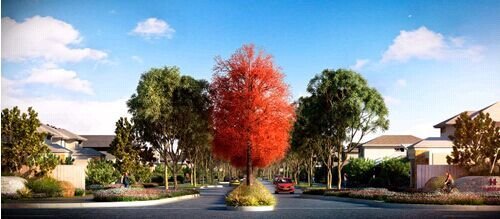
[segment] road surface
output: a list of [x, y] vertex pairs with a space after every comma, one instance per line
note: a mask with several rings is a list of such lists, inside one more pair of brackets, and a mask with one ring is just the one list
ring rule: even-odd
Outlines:
[[[420, 209], [404, 208], [406, 209], [373, 207], [368, 205], [337, 201], [300, 198], [301, 191], [297, 189], [296, 194], [277, 194], [278, 204], [275, 211], [269, 212], [245, 212], [229, 211], [225, 209], [224, 196], [231, 188], [227, 187], [222, 188], [214, 188], [201, 190], [201, 196], [198, 198], [179, 202], [156, 206], [141, 207], [109, 208], [65, 209], [2, 209], [2, 218], [89, 218], [93, 219], [102, 218], [188, 218], [266, 218], [347, 218], [351, 219], [358, 218], [424, 218], [428, 219], [433, 218], [500, 218], [500, 212], [488, 211], [461, 211], [441, 209]], [[269, 189], [273, 189], [272, 184], [265, 182], [265, 184]]]

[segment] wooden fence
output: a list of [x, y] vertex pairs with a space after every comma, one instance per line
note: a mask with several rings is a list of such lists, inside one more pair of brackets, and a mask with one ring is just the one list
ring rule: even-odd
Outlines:
[[456, 179], [467, 175], [466, 171], [459, 167], [460, 166], [450, 165], [417, 165], [416, 182], [417, 188], [421, 188], [425, 186], [425, 184], [430, 178], [438, 176], [445, 176], [446, 172], [447, 171], [451, 173], [455, 180]]
[[51, 172], [51, 176], [60, 181], [66, 181], [70, 182], [77, 188], [85, 189], [85, 166], [77, 165], [59, 165]]

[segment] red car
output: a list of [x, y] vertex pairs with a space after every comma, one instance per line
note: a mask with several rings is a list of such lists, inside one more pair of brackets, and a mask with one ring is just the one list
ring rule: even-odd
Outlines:
[[275, 184], [275, 194], [277, 194], [281, 192], [285, 192], [287, 193], [294, 194], [295, 190], [294, 184], [292, 180], [288, 178], [281, 178], [277, 180]]

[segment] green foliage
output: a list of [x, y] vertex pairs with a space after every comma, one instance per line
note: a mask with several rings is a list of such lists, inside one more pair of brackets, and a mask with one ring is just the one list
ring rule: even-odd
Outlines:
[[73, 164], [75, 160], [75, 159], [70, 156], [69, 156], [67, 157], [66, 157], [63, 164], [68, 165], [73, 165]]
[[424, 192], [431, 192], [438, 191], [443, 188], [446, 177], [444, 176], [436, 176], [438, 177], [433, 177], [426, 182], [424, 188]]
[[32, 196], [32, 191], [28, 188], [25, 188], [21, 189], [17, 191], [16, 192], [18, 197], [21, 198], [31, 198]]
[[49, 177], [44, 177], [40, 178], [29, 179], [26, 185], [33, 193], [43, 193], [48, 197], [58, 197], [62, 195], [62, 189], [60, 183], [56, 179]]
[[136, 182], [141, 183], [147, 183], [151, 182], [151, 180], [153, 173], [148, 165], [138, 165], [133, 171], [132, 173]]
[[75, 194], [73, 195], [78, 196], [84, 196], [85, 194], [85, 190], [84, 189], [76, 188], [75, 190]]
[[348, 183], [352, 186], [359, 186], [368, 185], [368, 184], [374, 173], [375, 163], [375, 161], [369, 159], [359, 158], [354, 158], [356, 159], [351, 159], [344, 169], [348, 176]]
[[455, 125], [455, 132], [453, 136], [449, 136], [453, 143], [453, 151], [451, 156], [447, 156], [447, 162], [450, 164], [457, 164], [464, 168], [475, 175], [490, 175], [492, 170], [497, 173], [500, 172], [500, 162], [498, 157], [494, 165], [493, 163], [500, 149], [500, 127], [496, 127], [495, 121], [492, 120], [488, 114], [481, 113], [472, 119], [465, 111], [458, 118]]
[[271, 194], [267, 188], [258, 181], [254, 180], [254, 184], [250, 186], [245, 185], [247, 184], [242, 184], [233, 190], [227, 195], [225, 200], [227, 205], [232, 206], [272, 206], [276, 205], [276, 201], [275, 197]]
[[52, 153], [46, 153], [46, 154], [39, 156], [35, 159], [35, 164], [32, 165], [34, 166], [38, 166], [40, 169], [40, 175], [45, 176], [49, 174], [59, 163], [60, 165], [60, 158], [56, 155]]
[[93, 159], [88, 163], [86, 173], [86, 181], [88, 184], [92, 184], [107, 185], [117, 181], [120, 177], [120, 176], [119, 172], [115, 169], [112, 162], [99, 159]]
[[12, 109], [3, 109], [1, 115], [1, 155], [2, 170], [6, 170], [10, 172], [18, 172], [23, 165], [34, 168], [38, 165], [37, 161], [49, 152], [49, 148], [44, 142], [45, 134], [37, 132], [37, 128], [41, 125], [37, 117], [37, 113], [30, 107], [27, 113], [22, 113], [17, 106]]
[[391, 159], [386, 159], [381, 162], [376, 168], [378, 173], [376, 174], [377, 178], [381, 178], [384, 182], [384, 187], [392, 188], [405, 187], [409, 185], [410, 175], [410, 164], [408, 160], [404, 158], [389, 158]]
[[[189, 151], [188, 147], [196, 147], [198, 142], [197, 138], [205, 138], [205, 134], [197, 136], [200, 133], [207, 133], [209, 129], [208, 124], [209, 113], [208, 84], [205, 80], [196, 80], [188, 76], [181, 76], [179, 69], [176, 67], [166, 67], [162, 68], [154, 68], [142, 75], [138, 85], [136, 91], [127, 103], [129, 110], [133, 117], [132, 119], [142, 141], [149, 143], [162, 157], [165, 161], [170, 160], [172, 161], [168, 167], [175, 176], [179, 169], [178, 162], [182, 160], [186, 154], [180, 151]], [[178, 142], [175, 148], [174, 142]]]
[[[333, 166], [333, 152], [336, 158], [339, 169], [337, 173], [340, 174], [346, 157], [346, 152], [352, 151], [366, 135], [381, 130], [387, 130], [389, 125], [388, 117], [388, 110], [381, 95], [376, 89], [369, 86], [367, 82], [360, 74], [353, 71], [344, 69], [332, 70], [327, 69], [320, 74], [316, 75], [309, 83], [307, 90], [311, 95], [301, 100], [302, 105], [301, 114], [298, 121], [302, 121], [303, 127], [299, 130], [307, 130], [308, 136], [321, 145], [318, 155], [328, 167], [329, 174]], [[338, 187], [340, 188], [342, 177], [338, 177]]]

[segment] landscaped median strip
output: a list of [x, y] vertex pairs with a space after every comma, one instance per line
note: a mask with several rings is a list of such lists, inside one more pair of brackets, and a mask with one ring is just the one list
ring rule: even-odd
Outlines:
[[310, 199], [317, 199], [334, 201], [345, 202], [360, 204], [364, 204], [372, 207], [385, 208], [410, 209], [429, 209], [454, 210], [458, 211], [462, 210], [467, 211], [500, 211], [500, 206], [492, 205], [447, 205], [425, 204], [414, 204], [394, 203], [390, 203], [378, 200], [361, 199], [345, 197], [314, 195], [303, 194], [299, 197]]
[[193, 199], [199, 197], [199, 194], [191, 194], [193, 195], [188, 195], [176, 197], [160, 199], [156, 200], [138, 201], [120, 202], [92, 202], [70, 203], [2, 203], [1, 206], [3, 208], [97, 208], [120, 207], [128, 207], [149, 206], [165, 204], [186, 200]]

